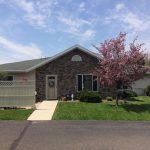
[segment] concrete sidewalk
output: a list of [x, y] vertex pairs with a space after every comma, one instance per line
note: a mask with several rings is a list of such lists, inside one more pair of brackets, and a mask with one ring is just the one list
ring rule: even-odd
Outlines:
[[54, 100], [52, 101], [44, 101], [37, 105], [37, 110], [36, 110], [29, 116], [28, 120], [32, 121], [41, 120], [51, 120], [53, 115], [58, 102], [58, 100]]

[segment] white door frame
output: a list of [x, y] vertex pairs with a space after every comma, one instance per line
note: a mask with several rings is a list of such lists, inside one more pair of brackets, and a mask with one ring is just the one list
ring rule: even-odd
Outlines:
[[46, 75], [46, 100], [48, 100], [48, 77], [54, 76], [55, 78], [55, 82], [56, 88], [55, 86], [56, 93], [56, 97], [52, 98], [53, 99], [57, 99], [57, 94], [58, 96], [57, 89], [57, 75], [49, 74], [51, 75]]

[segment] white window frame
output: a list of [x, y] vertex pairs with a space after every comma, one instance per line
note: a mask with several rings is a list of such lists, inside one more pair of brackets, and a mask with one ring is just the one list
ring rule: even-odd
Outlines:
[[81, 92], [78, 90], [78, 75], [81, 75], [82, 77], [82, 92], [84, 88], [83, 77], [85, 75], [91, 75], [92, 77], [92, 92], [98, 92], [99, 90], [98, 80], [97, 83], [97, 91], [93, 91], [93, 79], [94, 75], [90, 74], [77, 74], [76, 77], [77, 88], [77, 92]]

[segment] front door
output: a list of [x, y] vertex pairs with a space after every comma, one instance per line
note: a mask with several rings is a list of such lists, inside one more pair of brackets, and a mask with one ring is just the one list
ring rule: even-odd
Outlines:
[[47, 99], [57, 99], [57, 76], [55, 75], [48, 75], [47, 78]]

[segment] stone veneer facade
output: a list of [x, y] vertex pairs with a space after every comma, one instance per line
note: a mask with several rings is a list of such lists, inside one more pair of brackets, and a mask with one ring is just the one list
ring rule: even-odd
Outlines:
[[[37, 97], [37, 101], [41, 101], [46, 99], [46, 75], [57, 75], [57, 92], [58, 97], [62, 96], [67, 89], [69, 89], [76, 90], [77, 82], [76, 80], [77, 74], [87, 74], [92, 73], [92, 71], [98, 62], [98, 60], [94, 57], [78, 49], [74, 49], [74, 50], [58, 58], [53, 61], [46, 64], [36, 69], [36, 85]], [[82, 61], [71, 61], [72, 56], [74, 56], [75, 55], [79, 55], [82, 57]]]

